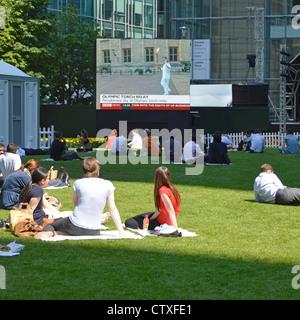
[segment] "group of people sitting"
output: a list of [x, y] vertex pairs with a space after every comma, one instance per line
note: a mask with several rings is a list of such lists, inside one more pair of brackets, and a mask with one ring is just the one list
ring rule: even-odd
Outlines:
[[131, 152], [137, 156], [162, 156], [162, 149], [164, 149], [165, 161], [167, 163], [180, 163], [193, 164], [202, 162], [216, 164], [232, 164], [228, 156], [227, 152], [229, 148], [226, 142], [223, 142], [223, 135], [218, 131], [214, 134], [213, 139], [209, 146], [209, 150], [207, 153], [207, 148], [204, 143], [198, 144], [195, 134], [191, 136], [189, 141], [182, 146], [182, 143], [176, 137], [172, 136], [161, 144], [158, 137], [151, 135], [151, 130], [147, 129], [144, 130], [145, 134], [145, 138], [142, 138], [137, 129], [132, 130], [132, 140], [128, 143], [127, 138], [126, 140], [127, 132], [121, 132], [120, 136], [115, 128], [109, 137], [105, 148], [110, 149], [111, 155], [126, 155]]
[[[115, 186], [108, 180], [99, 178], [100, 164], [94, 157], [85, 158], [82, 162], [82, 170], [83, 178], [76, 180], [73, 185], [73, 203], [76, 208], [72, 211], [65, 211], [61, 212], [49, 203], [44, 195], [44, 190], [51, 183], [65, 183], [69, 178], [63, 167], [58, 180], [49, 181], [49, 170], [40, 166], [37, 160], [31, 159], [22, 166], [20, 158], [17, 154], [17, 145], [9, 144], [6, 151], [1, 151], [0, 160], [0, 168], [5, 174], [0, 197], [0, 207], [7, 210], [18, 207], [20, 203], [28, 203], [33, 213], [34, 221], [39, 225], [43, 226], [43, 231], [36, 234], [35, 238], [51, 237], [55, 235], [96, 235], [100, 234], [101, 225], [106, 224], [111, 216], [121, 238], [124, 232], [119, 212], [115, 203], [114, 196]], [[138, 215], [125, 221], [125, 226], [134, 229], [143, 229], [143, 218], [148, 214], [150, 221], [148, 230], [152, 230], [157, 226], [168, 224], [178, 230], [177, 219], [181, 206], [181, 200], [179, 192], [172, 183], [168, 168], [161, 166], [155, 170], [154, 195], [154, 203], [156, 210]], [[106, 203], [109, 211], [103, 213]]]

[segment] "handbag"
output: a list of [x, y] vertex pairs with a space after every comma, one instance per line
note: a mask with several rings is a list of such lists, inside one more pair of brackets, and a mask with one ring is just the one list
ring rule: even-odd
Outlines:
[[47, 201], [55, 208], [58, 210], [60, 210], [62, 207], [62, 205], [60, 201], [55, 197], [51, 196], [47, 193], [44, 193], [44, 196]]
[[30, 237], [34, 236], [37, 232], [43, 231], [43, 227], [38, 225], [37, 223], [32, 220], [28, 218], [26, 218], [20, 221], [15, 225], [14, 232], [13, 232], [15, 236], [22, 237]]
[[49, 171], [48, 170], [49, 179], [52, 180], [56, 180], [58, 174], [58, 170], [54, 170], [54, 168], [52, 165]]
[[19, 208], [14, 207], [11, 211], [10, 209], [10, 230], [13, 231], [14, 231], [15, 225], [22, 220], [28, 218], [32, 220], [34, 220], [33, 217], [33, 212], [30, 208], [28, 203], [20, 203], [19, 206]]

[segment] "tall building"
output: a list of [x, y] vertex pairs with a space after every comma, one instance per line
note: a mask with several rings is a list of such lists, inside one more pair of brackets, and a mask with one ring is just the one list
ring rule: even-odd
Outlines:
[[97, 21], [99, 23], [101, 36], [105, 36], [123, 38], [157, 38], [157, 0], [49, 0], [49, 4], [48, 9], [52, 11], [57, 11], [67, 4], [71, 4], [77, 7], [81, 14], [86, 18]]
[[[211, 39], [211, 72], [209, 80], [200, 81], [200, 83], [234, 83], [244, 81], [252, 81], [256, 79], [254, 68], [250, 64], [246, 56], [256, 54], [258, 46], [263, 49], [263, 57], [259, 62], [256, 58], [256, 63], [262, 63], [263, 71], [263, 80], [269, 84], [269, 95], [276, 105], [279, 97], [280, 59], [280, 44], [285, 44], [293, 60], [300, 52], [300, 29], [292, 28], [292, 21], [298, 13], [293, 13], [295, 5], [300, 5], [300, 0], [158, 0], [158, 36], [164, 38]], [[258, 27], [255, 17], [255, 9], [263, 9], [263, 21], [261, 25], [263, 32], [263, 40], [259, 45], [255, 38], [255, 33]], [[182, 31], [183, 26], [187, 30], [185, 35]]]

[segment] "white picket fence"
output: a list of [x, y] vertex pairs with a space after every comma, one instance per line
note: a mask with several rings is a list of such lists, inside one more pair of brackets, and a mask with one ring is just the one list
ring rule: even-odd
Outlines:
[[[39, 135], [40, 149], [45, 149], [50, 148], [50, 146], [54, 139], [54, 125], [50, 126], [52, 127], [44, 128], [40, 128]], [[265, 139], [265, 147], [268, 148], [277, 148], [282, 145], [280, 134], [280, 132], [270, 132], [268, 133], [262, 133]], [[241, 133], [229, 133], [233, 141], [234, 147], [234, 149], [238, 147], [240, 142], [244, 139], [245, 133], [243, 132], [239, 132]], [[205, 142], [208, 147], [211, 141], [212, 143], [213, 138], [213, 134], [206, 134], [205, 137]], [[300, 132], [294, 133], [294, 135], [298, 137], [300, 141]]]
[[[265, 139], [265, 147], [268, 148], [278, 148], [282, 144], [280, 132], [271, 132], [267, 133], [262, 133]], [[234, 144], [234, 148], [237, 148], [239, 144], [243, 139], [245, 135], [244, 131], [239, 133], [229, 133], [232, 139]], [[206, 134], [205, 137], [205, 142], [208, 147], [211, 141], [212, 143], [213, 135], [213, 134]], [[300, 133], [298, 132], [293, 134], [296, 135], [294, 136], [300, 137]]]
[[40, 128], [39, 135], [39, 148], [44, 150], [50, 148], [50, 146], [54, 139], [54, 125], [51, 125], [51, 127], [45, 128]]

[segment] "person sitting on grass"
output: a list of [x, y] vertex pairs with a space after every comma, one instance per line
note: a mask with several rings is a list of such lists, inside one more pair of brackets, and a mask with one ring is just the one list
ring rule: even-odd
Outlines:
[[158, 211], [146, 213], [138, 215], [125, 221], [125, 227], [133, 229], [143, 229], [143, 221], [146, 215], [150, 216], [149, 217], [149, 225], [148, 230], [154, 230], [158, 226], [165, 224], [172, 226], [177, 230], [178, 230], [177, 218], [181, 208], [181, 199], [180, 195], [178, 191], [171, 181], [170, 173], [167, 167], [161, 166], [156, 169], [154, 183], [154, 196], [155, 206]]
[[82, 145], [82, 147], [81, 148], [77, 148], [77, 152], [88, 152], [93, 151], [93, 148], [88, 138], [88, 134], [86, 130], [84, 129], [83, 128], [80, 132], [80, 138]]
[[281, 146], [278, 148], [281, 153], [286, 154], [298, 154], [299, 150], [299, 139], [295, 134], [294, 136], [293, 131], [292, 129], [288, 129], [286, 132], [286, 136], [285, 136]]
[[217, 131], [213, 136], [213, 141], [209, 146], [209, 150], [207, 158], [205, 159], [206, 163], [211, 164], [231, 164], [231, 162], [227, 153], [227, 147], [226, 143], [221, 142], [221, 136]]
[[274, 172], [273, 167], [269, 164], [265, 164], [261, 166], [261, 172], [257, 178], [255, 179], [254, 186], [255, 201], [260, 202], [275, 204], [288, 205], [300, 205], [300, 188], [289, 188], [283, 185], [280, 180]]
[[[115, 188], [110, 181], [99, 178], [100, 164], [95, 158], [86, 158], [82, 164], [83, 178], [75, 181], [73, 185], [74, 190], [73, 195], [73, 202], [75, 206], [75, 210], [67, 218], [56, 220], [52, 223], [46, 225], [43, 230], [35, 235], [36, 239], [47, 238], [57, 235], [71, 235], [75, 236], [90, 235], [99, 235], [100, 233], [101, 224], [105, 224], [111, 215], [120, 235], [118, 236], [123, 237], [123, 229], [119, 213], [114, 200], [114, 192]], [[108, 205], [109, 212], [103, 214], [103, 210], [106, 204]]]
[[[2, 190], [0, 197], [0, 208], [10, 210], [14, 207], [18, 207], [19, 203], [19, 198], [22, 191], [31, 180], [31, 177], [34, 171], [40, 166], [39, 161], [34, 159], [30, 159], [25, 165], [23, 165], [17, 170], [9, 174], [3, 185]], [[62, 166], [60, 169], [60, 178], [49, 182], [48, 186], [59, 187], [66, 187], [70, 186], [69, 177], [67, 173]]]
[[66, 139], [62, 137], [62, 133], [57, 131], [55, 132], [54, 133], [54, 140], [50, 148], [50, 156], [53, 160], [57, 161], [64, 160], [71, 160], [78, 159], [83, 160], [83, 158], [78, 155], [77, 152], [73, 151], [69, 151], [66, 145]]
[[64, 212], [60, 212], [48, 202], [44, 196], [43, 192], [43, 188], [47, 187], [49, 180], [49, 174], [48, 170], [42, 167], [39, 167], [33, 171], [31, 178], [32, 178], [26, 186], [21, 192], [19, 199], [19, 203], [28, 203], [30, 208], [33, 212], [33, 218], [35, 222], [39, 225], [43, 225], [43, 220], [48, 218], [55, 219], [64, 217], [70, 213], [68, 211]]

